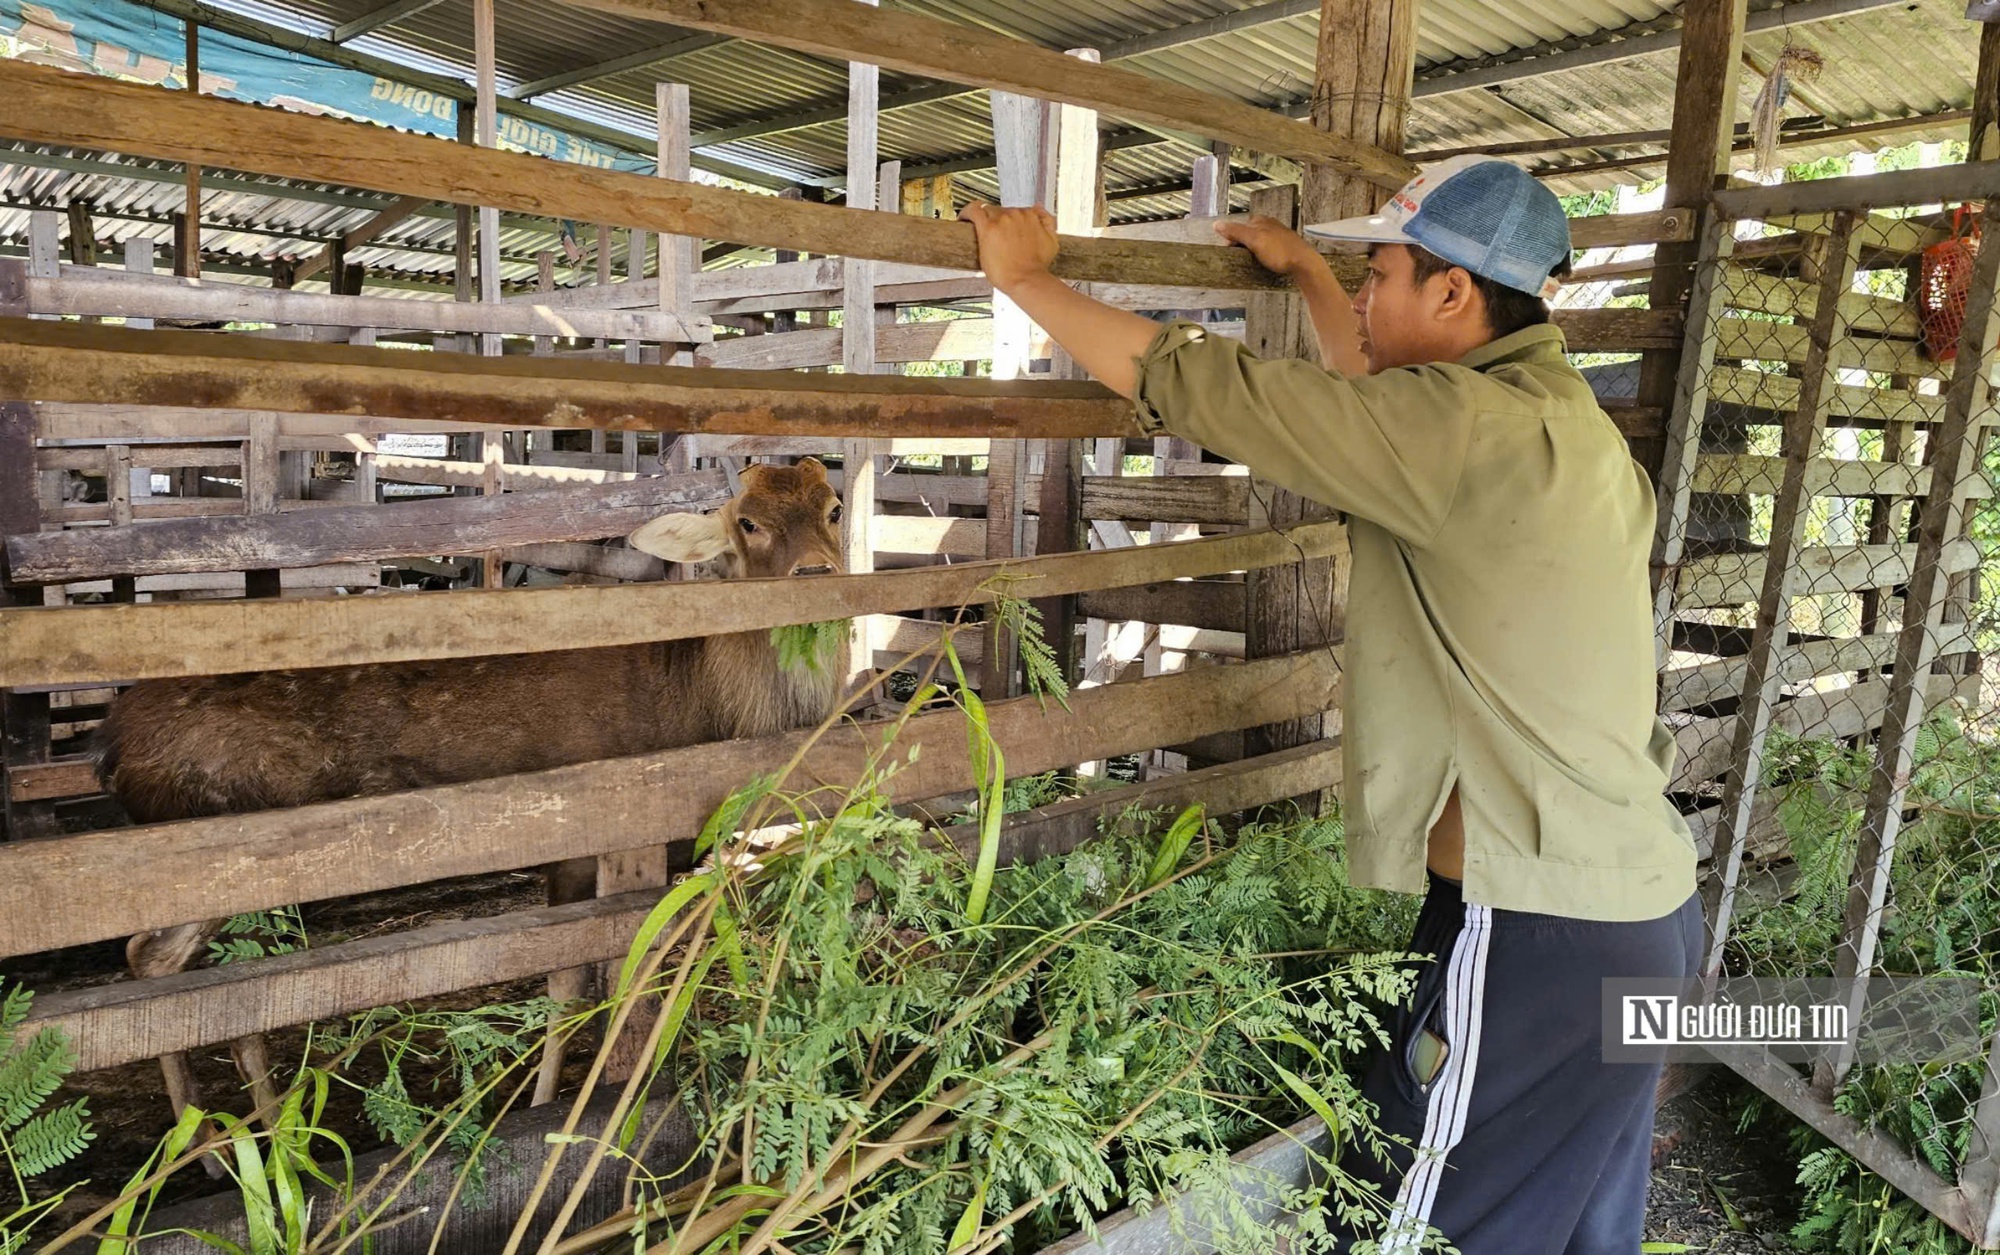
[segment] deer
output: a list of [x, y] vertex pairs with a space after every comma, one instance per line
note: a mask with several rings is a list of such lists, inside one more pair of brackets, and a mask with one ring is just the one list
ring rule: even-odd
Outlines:
[[[142, 681], [116, 697], [96, 735], [97, 770], [106, 790], [138, 824], [289, 807], [527, 772], [720, 740], [764, 736], [819, 724], [832, 709], [845, 675], [843, 659], [818, 667], [782, 668], [770, 632], [759, 630], [637, 645]], [[723, 578], [770, 578], [838, 573], [844, 569], [839, 530], [841, 505], [819, 460], [808, 457], [791, 467], [753, 463], [741, 470], [741, 491], [713, 514], [674, 512], [648, 521], [627, 537], [627, 545], [671, 562], [703, 564]], [[190, 967], [227, 921], [209, 920], [138, 934], [127, 943], [127, 965], [135, 978], [165, 976]], [[582, 858], [546, 867], [551, 902], [574, 901], [594, 894], [596, 859]], [[260, 1109], [273, 1099], [262, 1038], [251, 1035], [230, 1045]], [[198, 1095], [184, 1054], [161, 1056], [167, 1093], [177, 1118]]]

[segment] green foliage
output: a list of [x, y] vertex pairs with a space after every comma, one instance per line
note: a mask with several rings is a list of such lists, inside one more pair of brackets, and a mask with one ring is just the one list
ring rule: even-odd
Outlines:
[[43, 1111], [72, 1069], [76, 1058], [67, 1038], [55, 1028], [45, 1028], [22, 1040], [21, 1032], [32, 1003], [32, 993], [18, 985], [0, 994], [0, 1162], [5, 1164], [12, 1197], [0, 1214], [0, 1255], [24, 1250], [32, 1230], [75, 1186], [38, 1199], [31, 1194], [28, 1181], [79, 1157], [93, 1139], [85, 1100], [80, 1099]]
[[[383, 1071], [379, 1081], [358, 1080], [351, 1065], [329, 1070], [328, 1076], [361, 1092], [363, 1118], [385, 1143], [404, 1148], [424, 1147], [434, 1136], [441, 1147], [462, 1156], [467, 1191], [476, 1197], [484, 1187], [486, 1169], [496, 1147], [490, 1142], [488, 1126], [498, 1113], [492, 1095], [496, 1079], [517, 1070], [540, 1048], [550, 1025], [559, 1019], [564, 1009], [546, 997], [467, 1010], [415, 1010], [379, 1008], [351, 1017], [346, 1027], [322, 1034], [321, 1045], [352, 1061], [375, 1055]], [[423, 1097], [412, 1095], [404, 1068], [420, 1062], [437, 1077]]]
[[849, 618], [811, 623], [779, 626], [771, 629], [771, 640], [778, 653], [779, 667], [789, 671], [804, 670], [813, 674], [825, 674], [837, 658], [840, 647], [847, 639], [852, 622]]
[[[1980, 1033], [1991, 1035], [2000, 1014], [2000, 891], [1991, 874], [1992, 853], [2000, 839], [2000, 746], [1943, 706], [1919, 728], [1878, 949], [1877, 970], [1902, 975], [1956, 974], [1977, 977], [1983, 984]], [[1801, 740], [1772, 732], [1763, 769], [1796, 863], [1797, 876], [1784, 896], [1745, 889], [1732, 935], [1729, 964], [1731, 972], [1831, 976], [1875, 752], [1822, 740]], [[1792, 1236], [1798, 1248], [1828, 1255], [1960, 1255], [1974, 1249], [1937, 1219], [1805, 1125], [1791, 1131], [1800, 1162], [1801, 1216]], [[1983, 1059], [1857, 1066], [1834, 1098], [1835, 1109], [1890, 1137], [1947, 1180], [1957, 1179], [1973, 1133], [1972, 1111], [1982, 1087]], [[1762, 1106], [1744, 1112], [1746, 1124]]]
[[235, 915], [223, 924], [221, 938], [210, 941], [208, 947], [212, 961], [218, 966], [233, 962], [256, 959], [308, 948], [308, 940], [300, 909], [295, 906]]

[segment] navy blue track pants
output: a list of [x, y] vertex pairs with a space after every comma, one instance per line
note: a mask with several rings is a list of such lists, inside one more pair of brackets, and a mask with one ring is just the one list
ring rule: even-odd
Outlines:
[[[1601, 1056], [1601, 980], [1610, 977], [1685, 977], [1695, 972], [1704, 938], [1699, 893], [1667, 916], [1640, 922], [1602, 922], [1499, 909], [1465, 903], [1458, 883], [1433, 874], [1408, 949], [1437, 957], [1423, 965], [1415, 993], [1389, 1024], [1394, 1045], [1366, 1062], [1362, 1089], [1380, 1109], [1383, 1129], [1407, 1139], [1384, 1166], [1367, 1150], [1349, 1146], [1341, 1164], [1351, 1175], [1375, 1182], [1392, 1210], [1379, 1236], [1384, 1255], [1418, 1250], [1413, 1238], [1432, 1226], [1465, 1255], [1638, 1255], [1649, 1181], [1655, 1090], [1663, 1063], [1603, 1063]], [[1443, 1066], [1428, 1086], [1418, 1083], [1416, 1037], [1426, 1024], [1448, 1043]]]

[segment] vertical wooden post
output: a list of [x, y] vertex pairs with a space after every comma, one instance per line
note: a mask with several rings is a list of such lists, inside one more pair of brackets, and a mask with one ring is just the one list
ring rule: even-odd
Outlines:
[[[200, 219], [201, 215], [201, 171], [198, 163], [191, 162], [186, 165], [184, 209], [175, 224], [175, 273], [182, 277], [199, 278], [201, 273]], [[199, 24], [190, 17], [185, 22], [185, 88], [190, 92], [200, 94], [199, 43]]]
[[94, 266], [96, 262], [96, 246], [91, 204], [85, 200], [72, 200], [66, 208], [69, 227], [69, 251], [71, 263], [80, 266]]
[[2000, 21], [1982, 22], [1977, 66], [1973, 86], [1972, 115], [1969, 127], [1967, 161], [1980, 161], [2000, 156]]
[[[1059, 232], [1074, 235], [1095, 234], [1101, 174], [1097, 111], [1066, 104], [1054, 106], [1055, 171], [1052, 189]], [[1044, 459], [1035, 552], [1045, 554], [1077, 551], [1088, 547], [1087, 521], [1082, 514], [1081, 493], [1085, 443], [1078, 439], [1042, 441]], [[1076, 599], [1073, 595], [1037, 600], [1044, 633], [1067, 684], [1077, 679]], [[1051, 377], [1079, 379], [1088, 375], [1058, 346], [1051, 364]], [[1101, 59], [1096, 49], [1071, 49], [1069, 55], [1094, 64]]]
[[[1849, 1023], [1859, 1025], [1866, 978], [1872, 971], [1917, 740], [1929, 708], [1927, 691], [1949, 592], [1943, 554], [1961, 534], [1971, 502], [1962, 489], [1980, 475], [1981, 454], [1996, 393], [1991, 378], [1996, 310], [2000, 295], [2000, 249], [1982, 249], [1970, 283], [1956, 362], [1947, 390], [1944, 417], [1929, 433], [1931, 481], [1919, 514], [1917, 551], [1904, 593], [1901, 630], [1856, 850], [1834, 977], [1855, 983], [1842, 992], [1851, 998]], [[1854, 1063], [1853, 1038], [1815, 1065], [1813, 1088], [1829, 1098]], [[1979, 1156], [1991, 1157], [2000, 1138], [2000, 1111], [1982, 1101]], [[1969, 1155], [1969, 1164], [1979, 1162], [1987, 1197], [1977, 1200], [1991, 1209], [1995, 1167]]]
[[[1047, 144], [1048, 104], [1037, 98], [997, 91], [990, 94], [1001, 205], [1019, 207], [1043, 203], [1043, 173]], [[1019, 557], [1022, 548], [1027, 466], [1026, 448], [1020, 440], [992, 440], [988, 446], [986, 558]], [[1020, 308], [998, 291], [992, 297], [994, 333], [992, 378], [1020, 378], [1029, 372], [1031, 324]], [[1018, 693], [1018, 642], [991, 620], [984, 642], [981, 691], [988, 700]]]
[[[1416, 6], [1413, 0], [1322, 0], [1311, 115], [1315, 127], [1395, 152], [1402, 152], [1414, 69]], [[1318, 559], [1250, 573], [1245, 657], [1255, 658], [1332, 644], [1341, 634], [1347, 581], [1345, 560]], [[1297, 225], [1373, 212], [1384, 193], [1365, 181], [1319, 166], [1308, 166], [1297, 197]], [[1256, 351], [1317, 359], [1317, 341], [1296, 299], [1258, 297], [1259, 328], [1245, 330]], [[1332, 510], [1263, 481], [1253, 481], [1253, 495], [1263, 522], [1279, 527], [1331, 517]], [[1306, 743], [1323, 736], [1325, 717], [1317, 715], [1246, 731], [1245, 752], [1254, 756]]]
[[[1727, 175], [1733, 139], [1746, 0], [1687, 0], [1684, 9], [1664, 199], [1669, 206], [1698, 206]], [[1649, 287], [1649, 302], [1653, 309], [1681, 309], [1688, 298], [1697, 248], [1692, 242], [1658, 244]], [[1655, 349], [1642, 353], [1638, 405], [1667, 407], [1674, 402], [1682, 349]]]
[[1764, 552], [1765, 572], [1733, 733], [1731, 758], [1711, 853], [1715, 873], [1704, 883], [1704, 904], [1709, 933], [1700, 973], [1709, 982], [1719, 976], [1752, 809], [1760, 780], [1764, 745], [1783, 680], [1780, 660], [1789, 641], [1792, 600], [1800, 580], [1798, 555], [1803, 546], [1811, 496], [1806, 479], [1820, 451], [1832, 390], [1838, 385], [1835, 347], [1841, 339], [1840, 299], [1851, 287], [1860, 249], [1855, 212], [1836, 215], [1828, 265], [1823, 266], [1796, 410], [1786, 422], [1783, 440], [1784, 473], [1774, 501], [1770, 544]]
[[[497, 122], [494, 0], [473, 0], [476, 84], [475, 133], [479, 147], [497, 148]], [[484, 304], [498, 302], [500, 292], [498, 211], [494, 206], [477, 207], [477, 299]], [[483, 434], [472, 437], [482, 466], [480, 495], [499, 495], [502, 491], [502, 442], [493, 434]], [[480, 555], [480, 585], [495, 589], [503, 584], [504, 566], [497, 550]], [[479, 354], [494, 357], [500, 354], [500, 337], [494, 333], [480, 333], [477, 340]]]
[[[691, 179], [691, 118], [688, 87], [684, 84], [662, 83], [655, 86], [658, 132], [656, 173], [660, 177], [683, 181]], [[701, 240], [693, 236], [665, 235], [659, 236], [659, 310], [689, 318], [693, 313], [693, 282], [700, 269]], [[668, 346], [661, 346], [663, 364], [692, 365], [692, 355], [687, 345], [672, 346], [672, 357], [668, 358]]]
[[[12, 584], [7, 570], [4, 540], [10, 535], [41, 530], [40, 488], [35, 459], [37, 416], [33, 406], [25, 401], [0, 401], [0, 606], [42, 605], [42, 589]], [[15, 802], [11, 785], [13, 768], [48, 761], [50, 754], [49, 695], [0, 690], [0, 819], [4, 819], [4, 838], [12, 841], [54, 834], [53, 804]], [[26, 269], [17, 262], [0, 263], [0, 316], [23, 316], [26, 312]]]
[[[878, 133], [879, 67], [855, 61], [849, 65], [846, 164], [847, 208], [857, 210], [878, 210]], [[875, 523], [880, 443], [863, 437], [842, 441], [843, 483], [842, 547], [847, 572], [861, 573], [875, 570]], [[878, 370], [875, 304], [874, 262], [850, 256], [843, 261], [842, 324], [842, 368], [848, 374], [874, 373]], [[847, 682], [850, 686], [873, 671], [873, 650], [877, 619], [865, 616], [857, 618], [850, 633]], [[855, 0], [873, 6], [878, 0]]]

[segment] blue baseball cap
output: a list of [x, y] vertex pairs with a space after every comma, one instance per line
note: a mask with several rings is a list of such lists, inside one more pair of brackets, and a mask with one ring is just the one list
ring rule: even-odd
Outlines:
[[1305, 226], [1306, 236], [1325, 240], [1412, 244], [1423, 247], [1447, 262], [1504, 285], [1549, 299], [1561, 285], [1550, 273], [1568, 259], [1571, 249], [1567, 218], [1556, 196], [1525, 171], [1509, 162], [1470, 154], [1426, 167], [1390, 199], [1377, 214]]

